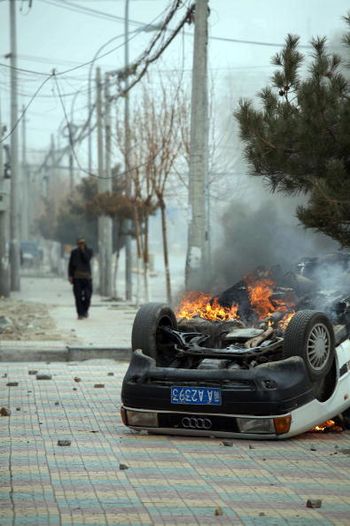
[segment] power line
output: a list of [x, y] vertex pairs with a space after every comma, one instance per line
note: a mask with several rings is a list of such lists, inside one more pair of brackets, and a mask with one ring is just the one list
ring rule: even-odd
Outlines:
[[[128, 92], [141, 80], [147, 71], [149, 66], [159, 58], [184, 26], [184, 25], [190, 21], [193, 7], [187, 8], [186, 14], [180, 21], [167, 39], [164, 39], [164, 34], [167, 30], [168, 25], [174, 16], [182, 0], [175, 0], [164, 21], [160, 31], [151, 42], [149, 46], [137, 60], [119, 72], [117, 72], [117, 81], [119, 82], [125, 79], [126, 76], [135, 75], [142, 62], [144, 63], [143, 67], [134, 80], [130, 83], [126, 89], [121, 90], [117, 96], [117, 98], [122, 95], [124, 96]], [[161, 46], [153, 52], [153, 56], [151, 53], [157, 42], [157, 41], [161, 39]]]
[[[161, 55], [171, 42], [181, 28], [187, 20], [188, 16], [188, 12], [173, 33], [168, 39], [161, 49], [157, 50], [156, 54], [146, 60], [146, 57], [149, 56], [153, 48], [168, 24], [173, 17], [178, 7], [180, 0], [176, 0], [169, 12], [158, 35], [152, 40], [147, 50], [143, 53], [138, 61], [130, 67], [136, 67], [140, 64], [142, 60], [145, 60], [145, 65], [143, 69], [136, 79], [132, 82], [128, 88], [128, 92], [137, 82], [139, 82], [146, 72], [150, 63], [154, 62]], [[54, 78], [61, 103], [65, 113], [65, 107], [63, 101], [63, 95], [59, 88], [57, 77], [89, 64], [94, 63], [96, 59], [94, 59], [65, 71], [57, 73], [54, 68], [52, 73], [46, 77], [32, 96], [26, 107], [17, 120], [15, 125], [1, 142], [8, 138], [21, 120], [32, 102], [39, 93], [41, 89], [52, 76]], [[108, 55], [120, 47], [126, 45], [124, 43], [101, 55], [99, 58]], [[11, 69], [11, 67], [6, 64], [0, 64]], [[22, 68], [14, 68], [17, 69], [22, 70]], [[130, 36], [129, 40], [134, 37]], [[67, 124], [69, 120], [66, 118]]]
[[[240, 44], [255, 45], [259, 46], [278, 47], [285, 47], [285, 43], [268, 42], [260, 41], [246, 40], [229, 38], [227, 37], [223, 37], [209, 36], [209, 39], [219, 41], [230, 42]], [[298, 47], [304, 49], [314, 49], [312, 45], [306, 44], [305, 45], [299, 44]], [[192, 34], [188, 33], [184, 33], [188, 36], [192, 36]]]
[[[18, 54], [17, 57], [22, 60], [41, 63], [47, 63], [52, 64], [52, 59], [48, 57], [35, 56], [31, 55], [22, 54]], [[80, 64], [80, 62], [67, 59], [55, 59], [55, 62], [58, 63], [69, 65], [76, 65]]]
[[[14, 68], [10, 65], [0, 62], [0, 66], [2, 66], [8, 69], [14, 69], [21, 72], [29, 73], [48, 77], [52, 76], [45, 73], [18, 67]], [[56, 76], [63, 76], [66, 74], [86, 66], [91, 64], [95, 62], [95, 60], [90, 60], [80, 64], [64, 71], [56, 73]], [[108, 55], [120, 48], [124, 46], [124, 41], [123, 43], [115, 47], [111, 50], [100, 55], [99, 58], [103, 58], [103, 57]], [[122, 34], [117, 37], [123, 36]], [[55, 67], [51, 69], [56, 69]], [[130, 39], [132, 38], [134, 37], [130, 37]]]
[[[61, 72], [56, 72], [56, 76], [63, 76], [71, 72], [86, 66], [90, 65], [96, 61], [95, 57], [94, 59], [88, 61], [80, 64], [71, 68], [65, 70]], [[48, 74], [43, 72], [39, 72], [35, 70], [32, 70], [24, 68], [16, 67], [15, 69], [21, 72], [34, 74], [44, 76], [48, 76]], [[125, 45], [125, 41], [110, 50], [99, 55], [98, 59], [104, 58]], [[149, 24], [143, 25], [145, 28], [152, 27], [154, 23], [161, 15], [164, 11], [162, 13], [153, 19]], [[127, 42], [129, 42], [137, 36], [138, 32], [135, 30], [130, 33], [131, 35]], [[2, 66], [8, 69], [14, 69], [11, 65], [0, 62], [0, 66]], [[115, 39], [124, 37], [124, 33], [116, 36]], [[53, 70], [58, 68], [52, 67]], [[41, 0], [46, 2], [47, 0]]]
[[[77, 10], [86, 14], [90, 14], [90, 16], [102, 15], [112, 20], [117, 20], [123, 22], [126, 20], [122, 17], [108, 13], [98, 10], [85, 7], [73, 3], [66, 0], [61, 0], [57, 7], [67, 8], [73, 7]], [[274, 42], [265, 42], [252, 40], [232, 39], [234, 38], [209, 36], [210, 39], [220, 41], [251, 45], [255, 45], [273, 47], [283, 47], [285, 46], [284, 42], [283, 44]], [[134, 20], [128, 20], [133, 25], [142, 25], [142, 22]], [[304, 44], [306, 45], [299, 45], [300, 48], [307, 49], [313, 49], [311, 45]], [[43, 1], [57, 4], [57, 0], [41, 0]], [[193, 35], [187, 32], [187, 36], [193, 36]]]
[[[78, 93], [83, 94], [88, 92], [87, 88], [84, 92], [84, 90], [77, 90], [73, 92], [67, 93], [62, 93], [63, 98], [64, 97], [69, 97], [74, 96]], [[27, 97], [32, 98], [33, 94], [23, 92], [17, 89], [16, 93], [22, 97]], [[40, 94], [42, 95], [37, 94], [35, 98], [48, 99], [52, 99], [53, 95], [45, 94]], [[10, 92], [11, 91], [9, 87], [4, 84], [0, 82], [0, 84], [2, 88]], [[50, 78], [50, 76], [47, 77]]]
[[[75, 160], [80, 170], [87, 175], [100, 179], [107, 180], [114, 179], [114, 177], [108, 177], [100, 176], [87, 170], [83, 168], [76, 153], [75, 144], [79, 139], [74, 141], [72, 135], [70, 131], [70, 126], [67, 111], [63, 99], [61, 96], [59, 84], [58, 80], [55, 74], [53, 73], [52, 77], [56, 84], [57, 90], [66, 122], [69, 132], [69, 146], [73, 154]], [[152, 159], [149, 159], [145, 162], [137, 166], [134, 166], [117, 175], [120, 177], [124, 176], [147, 165], [150, 161], [154, 161], [160, 152], [160, 148], [152, 157]], [[43, 162], [42, 166], [44, 166], [46, 161]], [[40, 167], [38, 171], [42, 170]]]
[[[99, 10], [87, 7], [64, 0], [41, 0], [44, 2], [53, 6], [76, 12], [79, 12], [91, 16], [95, 18], [97, 17], [107, 19], [113, 21], [125, 22], [125, 18], [121, 16], [116, 15]], [[129, 18], [129, 24], [139, 27], [144, 25], [141, 21], [137, 21]], [[165, 9], [159, 16], [161, 16], [167, 10]]]
[[20, 114], [11, 130], [1, 139], [0, 140], [0, 144], [6, 140], [13, 132], [17, 127], [20, 122], [23, 118], [28, 109], [33, 101], [36, 97], [42, 88], [46, 83], [52, 76], [52, 74], [45, 79], [44, 79], [40, 85], [34, 93], [31, 98], [27, 104], [24, 108], [21, 114]]
[[[283, 47], [286, 45], [283, 43], [279, 43], [256, 41], [233, 39], [222, 37], [217, 37], [211, 36], [210, 39], [215, 40], [235, 43], [240, 44], [244, 44], [264, 46], [275, 47]], [[57, 76], [62, 76], [66, 74], [91, 64], [96, 60], [90, 60], [68, 69], [61, 72], [56, 73]], [[28, 73], [43, 76], [47, 76], [47, 73], [42, 72], [34, 70], [17, 67], [15, 69], [20, 72]], [[124, 42], [111, 50], [102, 54], [98, 58], [100, 59], [112, 53], [118, 49], [124, 46]], [[304, 49], [313, 49], [313, 46], [309, 45], [301, 45], [301, 44], [297, 47]], [[12, 66], [4, 63], [0, 62], [0, 66], [4, 67], [8, 69], [12, 69]], [[190, 33], [184, 32], [186, 36], [194, 36]], [[170, 31], [175, 32], [167, 27], [166, 31]], [[129, 40], [130, 42], [135, 36], [134, 34]], [[124, 36], [120, 35], [116, 38]], [[48, 0], [41, 0], [46, 1]]]

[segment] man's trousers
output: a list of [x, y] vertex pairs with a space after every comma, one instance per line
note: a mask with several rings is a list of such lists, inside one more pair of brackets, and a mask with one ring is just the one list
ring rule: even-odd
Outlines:
[[87, 317], [88, 312], [90, 305], [92, 293], [92, 279], [74, 278], [73, 283], [73, 292], [75, 297], [75, 301], [77, 313], [79, 317]]

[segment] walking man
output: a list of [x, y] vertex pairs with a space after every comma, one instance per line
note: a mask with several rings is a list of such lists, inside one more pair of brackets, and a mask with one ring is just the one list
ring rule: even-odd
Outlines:
[[90, 261], [93, 255], [93, 251], [87, 247], [84, 237], [77, 238], [77, 247], [71, 251], [68, 269], [68, 278], [70, 283], [73, 284], [73, 290], [78, 318], [80, 320], [88, 317], [88, 312], [90, 305], [92, 293], [92, 279]]

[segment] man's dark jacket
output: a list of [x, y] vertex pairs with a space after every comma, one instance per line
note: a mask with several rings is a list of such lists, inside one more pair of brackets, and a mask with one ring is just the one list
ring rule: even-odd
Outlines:
[[85, 250], [81, 250], [78, 248], [73, 249], [71, 253], [68, 268], [68, 277], [75, 279], [91, 279], [91, 270], [90, 261], [93, 255], [93, 251], [85, 246]]

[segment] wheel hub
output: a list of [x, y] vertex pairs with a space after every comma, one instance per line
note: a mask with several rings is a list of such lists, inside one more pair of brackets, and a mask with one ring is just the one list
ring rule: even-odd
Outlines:
[[316, 324], [313, 328], [309, 336], [307, 346], [307, 355], [309, 363], [312, 368], [316, 370], [321, 370], [324, 366], [329, 358], [330, 350], [330, 335], [328, 329], [325, 325], [321, 324]]

